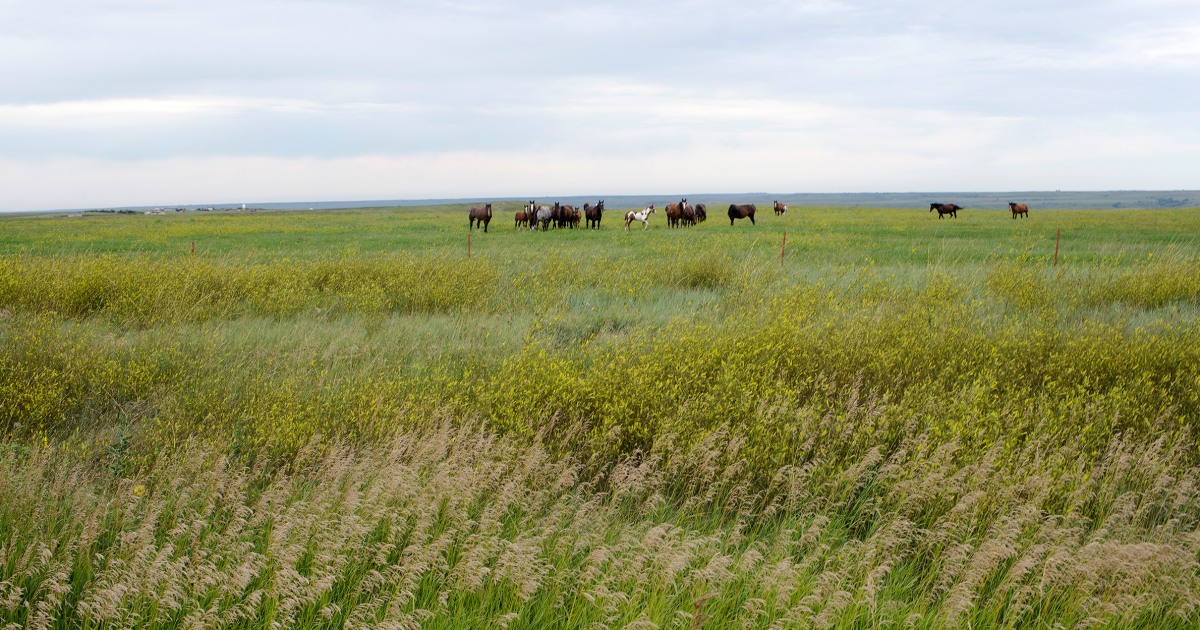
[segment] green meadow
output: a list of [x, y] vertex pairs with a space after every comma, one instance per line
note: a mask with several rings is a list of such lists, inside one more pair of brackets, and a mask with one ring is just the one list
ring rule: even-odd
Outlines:
[[766, 209], [732, 227], [719, 207], [698, 227], [669, 230], [660, 206], [648, 230], [622, 228], [623, 208], [608, 209], [600, 230], [514, 230], [516, 203], [498, 204], [489, 231], [469, 234], [465, 206], [328, 211], [0, 217], [0, 623], [14, 627], [855, 628], [1197, 627], [1200, 612], [1200, 209], [1031, 211], [1027, 220], [1006, 211], [969, 209], [942, 220], [922, 208], [793, 207], [781, 218]]

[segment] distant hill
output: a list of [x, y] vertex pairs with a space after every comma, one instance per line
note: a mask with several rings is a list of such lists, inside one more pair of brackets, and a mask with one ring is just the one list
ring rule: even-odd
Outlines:
[[[534, 197], [536, 201], [551, 204], [556, 201], [577, 206], [604, 198], [609, 208], [643, 207], [652, 203], [660, 206], [687, 197], [691, 203], [704, 203], [712, 207], [738, 203], [752, 203], [769, 206], [775, 199], [790, 205], [869, 207], [897, 207], [920, 208], [935, 202], [955, 203], [966, 208], [1007, 210], [1009, 201], [1024, 203], [1035, 209], [1109, 209], [1193, 207], [1200, 206], [1200, 190], [1177, 191], [1036, 191], [1014, 192], [924, 192], [888, 193], [688, 193], [653, 195], [609, 195]], [[284, 209], [310, 208], [319, 209], [364, 207], [420, 206], [477, 203], [483, 201], [528, 201], [524, 198], [464, 198], [304, 203], [256, 204], [256, 207]]]

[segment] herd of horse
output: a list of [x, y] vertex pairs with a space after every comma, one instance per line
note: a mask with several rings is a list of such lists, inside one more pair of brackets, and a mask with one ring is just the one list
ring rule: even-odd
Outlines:
[[[585, 203], [582, 208], [556, 202], [551, 206], [538, 204], [532, 199], [522, 210], [515, 213], [515, 228], [548, 231], [551, 227], [575, 229], [583, 219], [587, 229], [599, 229], [604, 210], [604, 199], [593, 205]], [[707, 208], [705, 204], [690, 204], [685, 197], [680, 202], [667, 204], [664, 209], [668, 228], [680, 228], [694, 226], [707, 220]], [[473, 205], [469, 214], [469, 229], [480, 227], [486, 232], [493, 215], [492, 203]], [[624, 215], [624, 227], [627, 232], [633, 223], [640, 222], [643, 230], [648, 229], [650, 216], [656, 213], [655, 205], [651, 204], [642, 210], [629, 210]], [[756, 204], [730, 204], [726, 213], [732, 227], [737, 219], [748, 219], [755, 225]], [[937, 211], [939, 220], [947, 215], [957, 219], [957, 212], [963, 208], [953, 203], [930, 203], [930, 212]], [[1009, 206], [1013, 219], [1020, 217], [1028, 218], [1028, 204], [1011, 202]], [[773, 205], [774, 215], [781, 216], [787, 212], [787, 206], [776, 199]]]
[[[957, 218], [957, 211], [963, 209], [962, 207], [952, 203], [930, 203], [930, 212], [937, 211], [939, 220], [948, 214], [951, 218]], [[1028, 205], [1023, 203], [1009, 202], [1009, 208], [1012, 214], [1012, 218], [1015, 219], [1019, 217], [1028, 218]]]
[[[599, 229], [605, 208], [605, 201], [601, 200], [596, 204], [585, 203], [581, 209], [557, 202], [553, 206], [541, 205], [532, 200], [514, 215], [514, 227], [546, 231], [552, 228], [574, 228], [579, 226], [581, 220], [586, 221], [586, 229]], [[667, 204], [664, 209], [668, 228], [692, 227], [707, 220], [707, 204], [691, 204], [684, 198], [677, 203]], [[641, 223], [643, 230], [648, 229], [650, 216], [658, 212], [654, 203], [641, 210], [630, 210], [624, 213], [624, 226], [627, 231], [633, 223]], [[492, 215], [491, 204], [475, 205], [470, 211], [470, 224], [473, 229], [478, 221], [486, 233]], [[754, 224], [755, 204], [731, 204], [727, 212], [731, 225], [738, 219], [748, 218]], [[775, 200], [774, 211], [777, 216], [786, 213], [787, 205]]]

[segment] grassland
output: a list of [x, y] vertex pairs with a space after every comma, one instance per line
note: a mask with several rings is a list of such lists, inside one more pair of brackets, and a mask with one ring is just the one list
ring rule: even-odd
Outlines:
[[[505, 217], [466, 242], [466, 213], [459, 207], [345, 211], [0, 219], [0, 621], [22, 627], [650, 627], [1194, 627], [1200, 620], [1200, 444], [1200, 210], [1036, 211], [1028, 221], [980, 210], [942, 221], [922, 210], [803, 207], [731, 228], [719, 214], [696, 229], [623, 232], [612, 210], [600, 231], [517, 232]], [[1057, 266], [1052, 265], [1058, 228], [1064, 236]]]

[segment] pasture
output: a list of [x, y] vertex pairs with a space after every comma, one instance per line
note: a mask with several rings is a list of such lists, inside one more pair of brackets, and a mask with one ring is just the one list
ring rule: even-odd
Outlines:
[[870, 627], [1196, 627], [1200, 615], [1200, 209], [1028, 211], [964, 209], [951, 221], [922, 209], [791, 207], [780, 217], [767, 208], [733, 226], [719, 206], [698, 227], [669, 229], [662, 211], [625, 232], [623, 207], [607, 208], [599, 230], [514, 230], [515, 203], [495, 203], [488, 233], [468, 233], [468, 206], [239, 214], [0, 218], [0, 622], [32, 627], [219, 625], [223, 627]]

